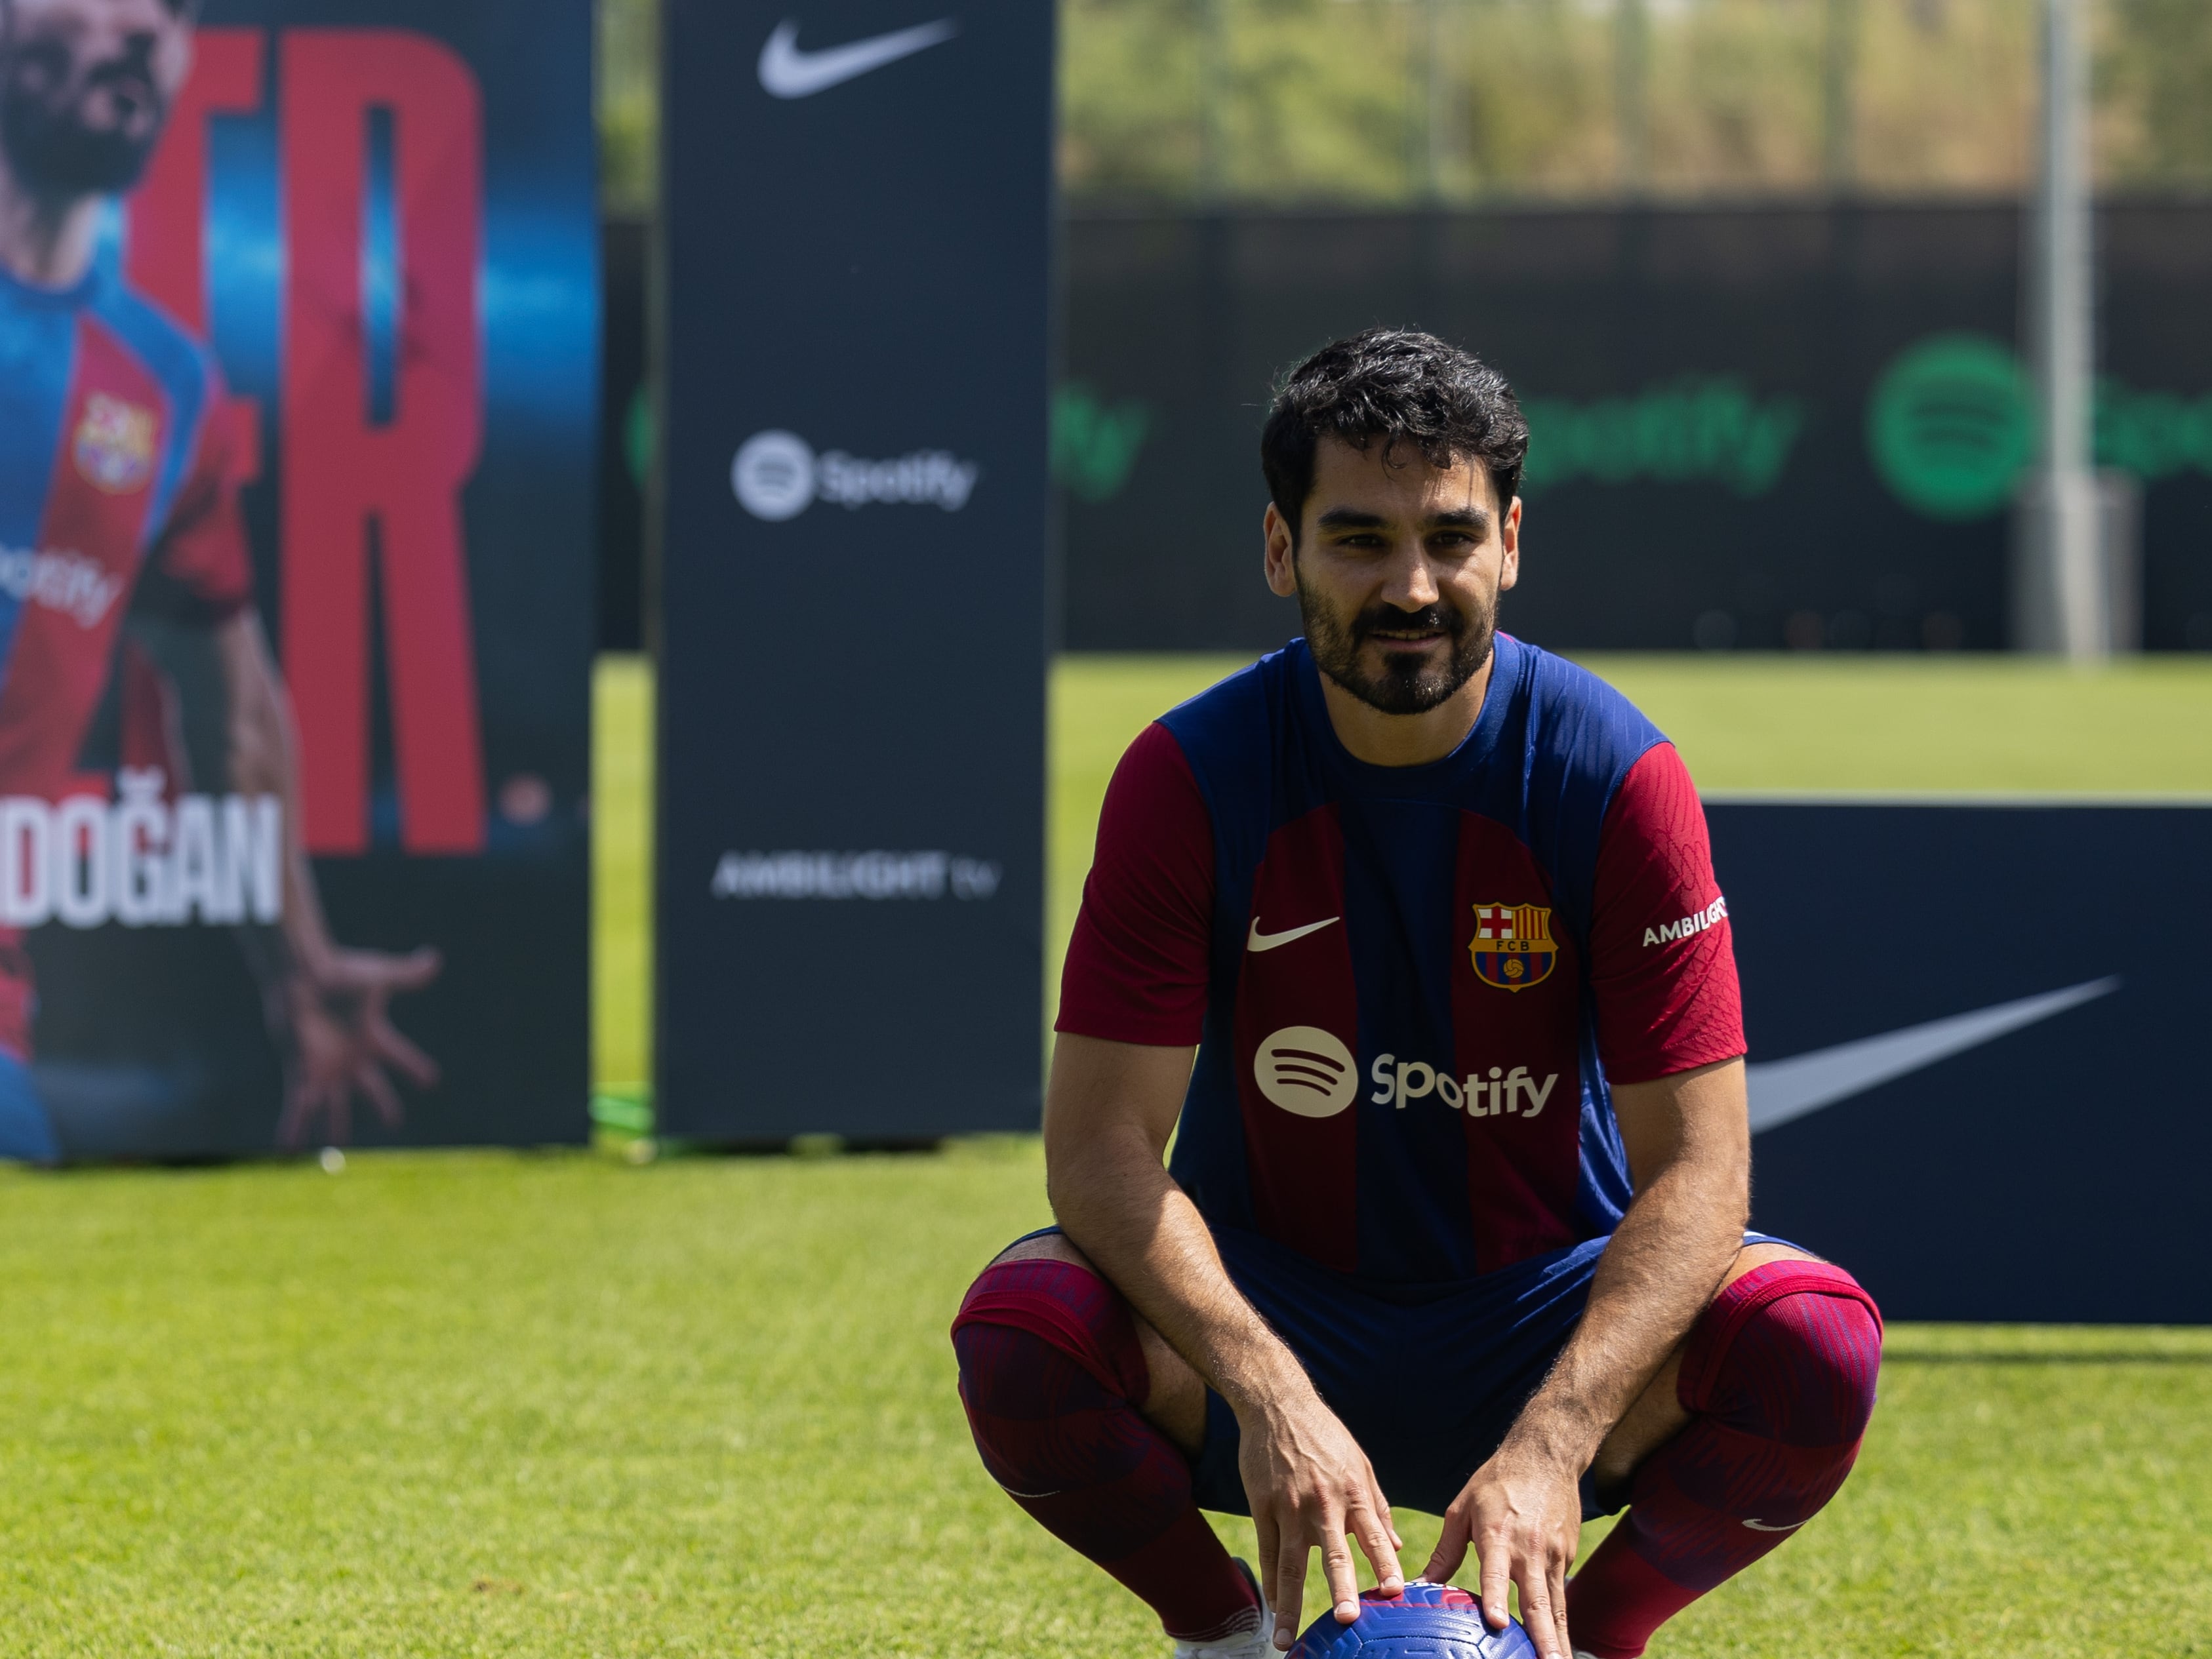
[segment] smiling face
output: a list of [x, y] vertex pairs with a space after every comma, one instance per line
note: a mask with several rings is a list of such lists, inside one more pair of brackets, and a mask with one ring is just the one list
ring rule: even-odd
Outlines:
[[1517, 580], [1519, 501], [1500, 506], [1488, 471], [1471, 459], [1435, 467], [1413, 445], [1372, 440], [1364, 450], [1330, 436], [1316, 445], [1313, 482], [1296, 534], [1272, 505], [1267, 518], [1267, 574], [1273, 592], [1298, 599], [1310, 647], [1322, 672], [1361, 702], [1387, 714], [1419, 714], [1441, 706], [1474, 678], [1490, 658], [1499, 596]]
[[190, 71], [196, 0], [0, 0], [0, 148], [18, 185], [43, 197], [62, 199], [119, 192], [135, 185], [160, 136], [171, 104]]

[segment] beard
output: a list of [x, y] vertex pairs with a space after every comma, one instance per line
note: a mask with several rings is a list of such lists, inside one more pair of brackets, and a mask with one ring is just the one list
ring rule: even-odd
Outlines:
[[[1413, 613], [1387, 605], [1371, 605], [1346, 619], [1309, 587], [1301, 571], [1298, 579], [1298, 598], [1308, 644], [1321, 671], [1359, 700], [1385, 714], [1419, 714], [1442, 705], [1464, 687], [1487, 664], [1493, 645], [1495, 610], [1478, 603], [1468, 612], [1440, 601]], [[1435, 629], [1443, 635], [1448, 647], [1443, 662], [1436, 664], [1428, 653], [1383, 650], [1384, 671], [1371, 676], [1360, 666], [1361, 653], [1381, 630]]]
[[[54, 198], [122, 193], [137, 185], [161, 136], [168, 112], [143, 51], [135, 51], [78, 74], [66, 48], [56, 41], [30, 41], [0, 54], [0, 148], [20, 185], [37, 195]], [[85, 112], [96, 93], [123, 81], [137, 83], [130, 92], [111, 91], [112, 100], [134, 99], [112, 126], [96, 125]]]

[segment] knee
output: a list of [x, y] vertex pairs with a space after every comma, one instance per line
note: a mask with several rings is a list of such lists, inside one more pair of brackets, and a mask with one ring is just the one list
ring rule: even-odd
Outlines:
[[971, 1412], [1036, 1419], [1074, 1404], [1069, 1393], [1089, 1394], [1084, 1382], [1125, 1402], [1142, 1402], [1149, 1382], [1132, 1315], [1121, 1296], [1058, 1234], [1020, 1243], [985, 1267], [964, 1297], [951, 1333], [959, 1366], [961, 1392]]
[[[1846, 1273], [1823, 1262], [1787, 1261], [1756, 1270], [1722, 1292], [1685, 1355], [1685, 1403], [1745, 1431], [1801, 1448], [1855, 1446], [1864, 1432], [1875, 1404], [1882, 1328], [1874, 1299]], [[1693, 1384], [1705, 1398], [1694, 1404], [1687, 1396]], [[1695, 1360], [1698, 1376], [1687, 1375]]]

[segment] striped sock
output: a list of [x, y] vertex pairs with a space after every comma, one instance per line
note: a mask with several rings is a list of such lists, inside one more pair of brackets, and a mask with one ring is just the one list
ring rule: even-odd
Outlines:
[[1881, 1346], [1881, 1319], [1871, 1297], [1846, 1273], [1826, 1264], [1790, 1261], [1758, 1267], [1724, 1290], [1693, 1329], [1684, 1352], [1678, 1396], [1693, 1421], [1638, 1469], [1630, 1510], [1571, 1582], [1568, 1612], [1575, 1646], [1599, 1659], [1637, 1659], [1660, 1624], [1772, 1549], [1825, 1506], [1848, 1475], [1873, 1407]]
[[1066, 1262], [1036, 1259], [994, 1265], [975, 1282], [952, 1328], [963, 1403], [985, 1468], [1017, 1504], [1057, 1537], [1103, 1568], [1152, 1607], [1169, 1636], [1202, 1643], [1258, 1628], [1261, 1613], [1255, 1593], [1193, 1503], [1190, 1468], [1180, 1450], [1139, 1413], [1151, 1382], [1129, 1310], [1117, 1291], [1096, 1274]]

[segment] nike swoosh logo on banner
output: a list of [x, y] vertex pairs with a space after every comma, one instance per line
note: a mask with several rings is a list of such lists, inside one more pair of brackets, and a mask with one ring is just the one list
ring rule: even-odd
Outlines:
[[959, 31], [956, 21], [949, 18], [809, 53], [798, 48], [799, 23], [787, 20], [778, 26], [763, 46], [757, 64], [758, 81], [766, 92], [778, 99], [796, 100], [816, 94], [952, 39]]
[[1252, 919], [1247, 947], [1253, 952], [1264, 952], [1301, 939], [1334, 924], [1340, 917], [1331, 917], [1322, 921], [1270, 935], [1261, 933], [1257, 918]]
[[2109, 977], [1779, 1060], [1747, 1066], [1750, 1127], [1754, 1133], [1775, 1127], [2113, 992], [2122, 981]]

